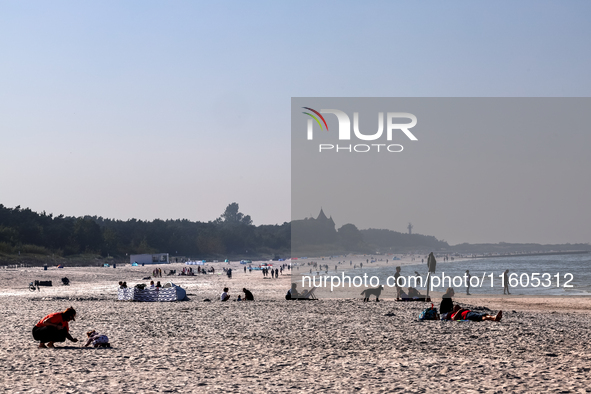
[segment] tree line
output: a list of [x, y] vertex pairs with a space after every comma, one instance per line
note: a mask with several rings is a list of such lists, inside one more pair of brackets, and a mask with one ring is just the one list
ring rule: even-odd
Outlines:
[[[23, 209], [19, 206], [11, 209], [0, 204], [0, 254], [9, 255], [20, 253], [42, 255], [69, 256], [87, 254], [124, 258], [130, 254], [151, 253], [168, 253], [175, 256], [184, 256], [192, 258], [247, 258], [290, 257], [292, 250], [292, 225], [302, 221], [287, 222], [279, 225], [253, 225], [251, 217], [240, 212], [238, 203], [230, 203], [218, 219], [208, 222], [193, 222], [185, 219], [144, 221], [135, 219], [125, 221], [93, 216], [76, 217], [54, 216], [45, 212], [37, 213], [28, 208]], [[311, 231], [304, 230], [323, 244], [320, 250], [338, 253], [355, 252], [359, 253], [398, 252], [413, 248], [426, 248], [437, 250], [450, 247], [445, 241], [439, 241], [435, 237], [377, 229], [359, 230], [352, 224], [345, 224], [336, 231], [332, 229], [330, 233], [322, 236]]]
[[289, 253], [291, 237], [290, 224], [254, 226], [250, 217], [239, 212], [238, 203], [231, 203], [217, 220], [209, 222], [194, 222], [187, 220], [161, 220], [145, 221], [134, 219], [123, 221], [94, 216], [72, 217], [34, 212], [28, 208], [24, 209], [20, 207], [8, 208], [0, 204], [0, 253], [11, 254], [19, 253], [52, 254], [67, 256], [82, 254], [99, 254], [103, 256], [123, 257], [130, 254], [167, 252], [172, 255], [197, 257], [250, 256], [285, 254]]

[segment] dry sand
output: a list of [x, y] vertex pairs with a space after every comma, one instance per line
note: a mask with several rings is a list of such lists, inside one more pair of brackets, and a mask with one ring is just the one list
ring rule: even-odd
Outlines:
[[[284, 295], [289, 286], [289, 276], [264, 280], [260, 272], [243, 273], [241, 265], [232, 264], [235, 273], [232, 280], [218, 274], [192, 277], [174, 277], [174, 282], [187, 289], [190, 301], [170, 303], [144, 303], [116, 301], [117, 281], [124, 280], [133, 285], [150, 274], [152, 267], [85, 268], [0, 270], [0, 311], [3, 323], [0, 366], [4, 392], [42, 393], [187, 392], [526, 392], [590, 392], [591, 348], [591, 304], [588, 299], [495, 299], [455, 298], [462, 304], [504, 309], [503, 322], [419, 322], [416, 317], [426, 304], [418, 302], [395, 302], [387, 296], [379, 303], [362, 303], [360, 299], [350, 300], [286, 301]], [[37, 349], [31, 334], [32, 326], [46, 314], [71, 306], [78, 310], [76, 322], [71, 322], [71, 333], [80, 340], [91, 327], [110, 336], [112, 349], [83, 349], [80, 343], [65, 342], [59, 349]], [[219, 302], [218, 297], [223, 286], [228, 286], [234, 298], [244, 286], [254, 292], [255, 302]], [[32, 293], [26, 285], [34, 279], [53, 281], [54, 286]], [[62, 286], [60, 280], [64, 275], [71, 279], [71, 286]], [[183, 265], [158, 266], [180, 270]]]

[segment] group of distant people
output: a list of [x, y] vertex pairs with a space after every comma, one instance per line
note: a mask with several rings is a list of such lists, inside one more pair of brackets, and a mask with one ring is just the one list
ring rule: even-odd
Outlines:
[[152, 279], [148, 288], [152, 290], [158, 289], [162, 287], [161, 283], [159, 280], [155, 285], [153, 280]]
[[427, 298], [421, 294], [416, 288], [409, 286], [406, 293], [400, 285], [399, 287], [399, 282], [398, 278], [400, 277], [401, 273], [401, 267], [397, 265], [396, 270], [394, 276], [394, 280], [396, 291], [396, 300], [407, 300]]
[[[207, 268], [198, 266], [196, 271], [191, 267], [184, 267], [178, 274], [178, 276], [195, 276], [196, 274], [200, 274], [215, 273], [215, 269], [212, 267]], [[154, 269], [152, 273], [152, 277], [162, 277], [162, 269]], [[167, 275], [170, 276], [176, 275], [176, 270], [170, 270]]]
[[[161, 288], [162, 286], [160, 281], [158, 281], [157, 280], [156, 285], [153, 280], [152, 280], [147, 288], [152, 290]], [[124, 289], [128, 288], [127, 283], [125, 282], [120, 281], [119, 284], [119, 289]], [[145, 288], [145, 284], [139, 284], [135, 286], [137, 287], [140, 288]]]
[[[397, 300], [403, 299], [403, 300], [408, 298], [413, 299], [424, 297], [419, 291], [411, 287], [408, 287], [408, 294], [404, 292], [400, 286], [398, 286], [398, 279], [400, 276], [401, 267], [397, 265], [396, 270], [394, 277], [394, 281], [396, 289], [397, 295]], [[506, 269], [503, 273], [503, 294], [510, 295], [509, 286], [509, 269]], [[470, 295], [471, 281], [472, 276], [469, 270], [465, 270], [466, 286], [466, 295]], [[432, 264], [435, 259], [432, 252], [429, 256], [429, 260]], [[429, 268], [429, 272], [434, 272], [435, 269]], [[420, 274], [415, 271], [416, 276], [420, 276]], [[430, 264], [429, 267], [433, 267]]]
[[152, 274], [153, 277], [162, 277], [162, 269], [160, 268], [154, 268]]
[[[193, 276], [195, 275], [194, 271], [192, 267], [185, 267], [181, 270], [180, 275], [185, 276]], [[198, 273], [200, 273], [201, 269], [201, 267], [198, 267]]]
[[[239, 294], [236, 300], [237, 301], [254, 301], [254, 297], [251, 291], [243, 287], [242, 291], [244, 294], [244, 298]], [[225, 287], [219, 299], [223, 302], [229, 301], [231, 297], [229, 293], [229, 288]]]
[[[262, 270], [263, 276], [266, 277], [270, 274], [272, 278], [278, 278], [279, 276], [279, 270], [278, 268], [272, 269], [274, 268], [264, 267]], [[281, 274], [283, 270], [284, 269], [281, 269]]]

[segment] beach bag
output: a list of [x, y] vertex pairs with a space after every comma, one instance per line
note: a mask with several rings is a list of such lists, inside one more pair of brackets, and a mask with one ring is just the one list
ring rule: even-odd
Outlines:
[[109, 344], [109, 340], [107, 336], [105, 335], [102, 335], [95, 337], [92, 342], [93, 346]]
[[434, 308], [432, 303], [431, 307], [426, 309], [421, 312], [419, 316], [419, 320], [423, 321], [424, 320], [437, 320], [437, 308]]

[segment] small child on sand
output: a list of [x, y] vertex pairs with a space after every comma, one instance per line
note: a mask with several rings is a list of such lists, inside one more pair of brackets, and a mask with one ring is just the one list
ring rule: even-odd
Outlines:
[[87, 347], [92, 343], [93, 347], [97, 348], [100, 347], [111, 347], [109, 343], [109, 339], [106, 335], [102, 335], [95, 331], [96, 330], [92, 330], [87, 332], [88, 339], [85, 345], [83, 346]]

